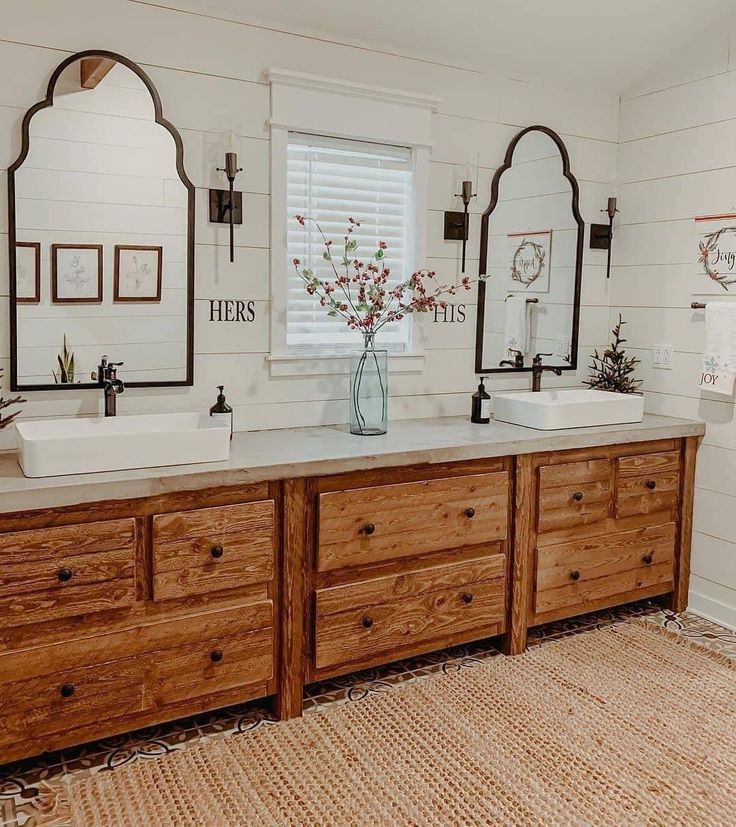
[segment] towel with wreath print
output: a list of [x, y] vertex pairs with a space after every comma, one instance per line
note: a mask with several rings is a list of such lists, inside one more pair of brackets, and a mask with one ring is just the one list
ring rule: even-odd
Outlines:
[[727, 396], [732, 395], [736, 378], [736, 304], [715, 301], [707, 303], [705, 313], [705, 342], [702, 367], [699, 384], [700, 389]]

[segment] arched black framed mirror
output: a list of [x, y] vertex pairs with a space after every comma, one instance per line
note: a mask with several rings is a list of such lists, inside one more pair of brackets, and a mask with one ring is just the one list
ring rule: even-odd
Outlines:
[[530, 370], [535, 353], [546, 353], [544, 363], [566, 370], [576, 370], [581, 290], [584, 225], [579, 209], [579, 186], [571, 171], [568, 152], [560, 136], [548, 127], [535, 124], [519, 132], [509, 144], [502, 166], [497, 169], [492, 182], [490, 202], [482, 217], [479, 274], [488, 277], [479, 283], [475, 365], [478, 374]]
[[21, 124], [21, 152], [8, 171], [11, 389], [24, 391], [99, 388], [91, 376], [103, 355], [124, 365], [122, 371], [128, 388], [193, 385], [194, 249], [195, 189], [184, 169], [182, 136], [164, 116], [160, 97], [149, 75], [127, 57], [108, 51], [88, 50], [67, 57], [51, 74], [45, 98], [27, 111]]

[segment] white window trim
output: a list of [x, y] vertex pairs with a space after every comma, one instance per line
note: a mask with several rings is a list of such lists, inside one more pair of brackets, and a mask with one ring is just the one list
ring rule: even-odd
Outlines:
[[[298, 355], [287, 352], [285, 323], [287, 286], [283, 268], [287, 253], [287, 161], [288, 133], [292, 131], [411, 147], [414, 168], [414, 259], [419, 267], [426, 256], [427, 220], [431, 139], [431, 117], [441, 101], [436, 98], [404, 91], [272, 68], [266, 74], [271, 87], [270, 150], [271, 159], [270, 316], [270, 353], [268, 358], [271, 376], [316, 375], [349, 372], [348, 357]], [[416, 372], [422, 370], [424, 362], [422, 326], [414, 324], [412, 331], [412, 352], [389, 355], [391, 372]]]

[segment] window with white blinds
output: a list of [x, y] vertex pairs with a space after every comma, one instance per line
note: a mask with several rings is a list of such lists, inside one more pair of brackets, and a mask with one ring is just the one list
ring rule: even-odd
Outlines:
[[[407, 148], [293, 133], [289, 134], [287, 170], [287, 293], [286, 340], [288, 351], [296, 353], [342, 353], [362, 343], [361, 333], [348, 329], [345, 319], [329, 317], [316, 298], [307, 294], [304, 283], [294, 270], [292, 259], [297, 258], [321, 279], [335, 279], [331, 265], [323, 259], [324, 241], [312, 222], [302, 226], [293, 219], [297, 213], [317, 220], [326, 236], [333, 241], [332, 251], [339, 273], [343, 244], [349, 216], [361, 223], [350, 236], [359, 244], [352, 256], [367, 261], [383, 240], [388, 245], [384, 261], [391, 271], [390, 287], [404, 280], [413, 270], [413, 180], [411, 150]], [[411, 330], [410, 316], [401, 321], [385, 325], [376, 338], [377, 347], [398, 351], [409, 351]]]

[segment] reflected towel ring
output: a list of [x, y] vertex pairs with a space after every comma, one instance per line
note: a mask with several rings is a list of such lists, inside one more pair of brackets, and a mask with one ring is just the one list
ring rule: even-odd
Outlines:
[[[535, 304], [539, 303], [539, 299], [537, 298], [526, 298], [526, 300], [525, 300], [527, 304]], [[513, 298], [513, 295], [509, 295], [503, 300], [506, 301], [510, 298]]]

